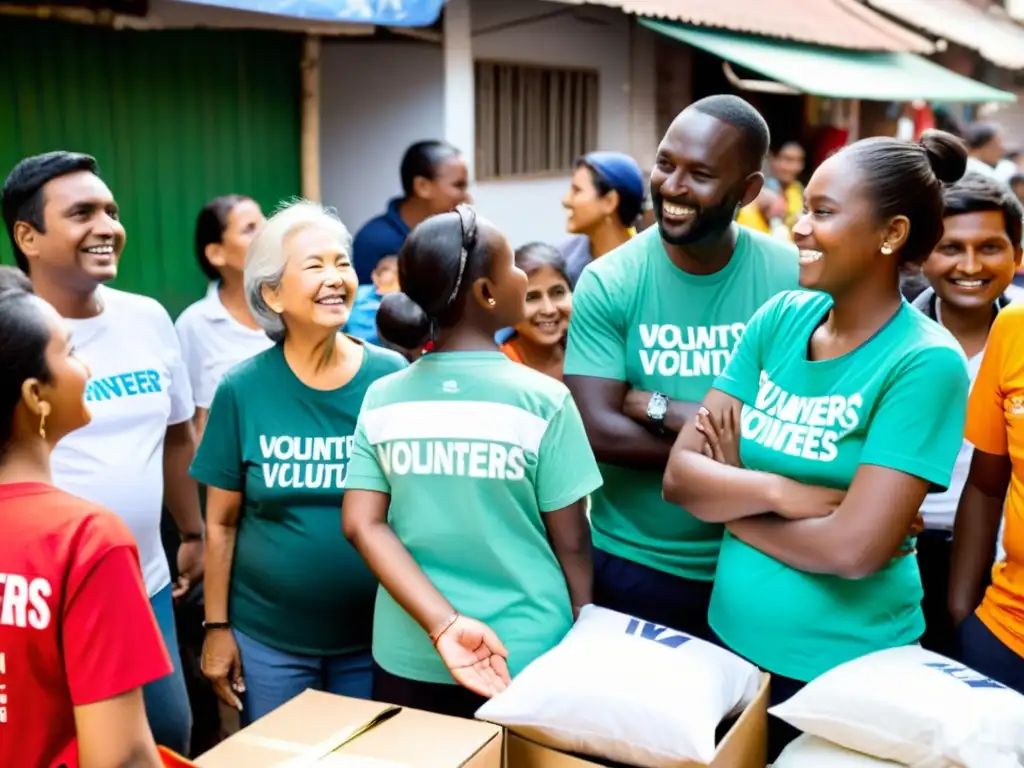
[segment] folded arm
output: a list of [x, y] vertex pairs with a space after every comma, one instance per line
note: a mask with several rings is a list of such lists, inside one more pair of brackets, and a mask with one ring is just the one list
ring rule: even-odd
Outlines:
[[[654, 422], [646, 418], [646, 409], [651, 393], [631, 394], [627, 381], [586, 376], [566, 376], [565, 380], [581, 413], [591, 446], [598, 461], [628, 468], [660, 471], [664, 469], [672, 446], [671, 437], [658, 435], [642, 425], [641, 420], [654, 427]], [[664, 424], [667, 431], [677, 428], [686, 420], [689, 412], [695, 413], [698, 404], [672, 401]], [[641, 407], [638, 400], [645, 396], [645, 400]]]
[[865, 578], [880, 570], [894, 558], [912, 527], [929, 488], [929, 481], [895, 470], [875, 465], [860, 465], [844, 499], [832, 514], [816, 519], [788, 520], [775, 517], [735, 520], [727, 524], [727, 529], [736, 537], [764, 553], [799, 570], [811, 573], [831, 574], [850, 579]]
[[[705, 437], [697, 428], [695, 419], [688, 419], [671, 449], [663, 481], [663, 496], [665, 500], [679, 505], [699, 519], [709, 522], [724, 522], [774, 511], [779, 508], [780, 497], [792, 481], [774, 474], [746, 469], [717, 461], [704, 454]], [[721, 419], [727, 410], [739, 411], [741, 404], [739, 400], [719, 390], [711, 389], [702, 404], [715, 419]]]

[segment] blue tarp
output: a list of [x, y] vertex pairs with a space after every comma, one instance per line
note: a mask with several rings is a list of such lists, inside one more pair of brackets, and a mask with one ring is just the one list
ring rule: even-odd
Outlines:
[[357, 23], [415, 27], [429, 26], [436, 23], [445, 0], [179, 0], [185, 2], [322, 22]]

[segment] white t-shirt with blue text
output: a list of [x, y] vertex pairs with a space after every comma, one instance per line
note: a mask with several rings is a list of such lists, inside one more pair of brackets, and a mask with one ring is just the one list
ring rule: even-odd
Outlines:
[[123, 519], [135, 536], [148, 595], [152, 596], [170, 584], [170, 572], [161, 539], [160, 525], [164, 487], [163, 458], [166, 427], [191, 419], [194, 411], [192, 392], [175, 331], [168, 312], [154, 299], [101, 286], [98, 291], [103, 310], [95, 318], [66, 320], [77, 356], [89, 366], [91, 375], [85, 394], [86, 405], [93, 417], [89, 425], [62, 438], [51, 456], [55, 486], [112, 510]]

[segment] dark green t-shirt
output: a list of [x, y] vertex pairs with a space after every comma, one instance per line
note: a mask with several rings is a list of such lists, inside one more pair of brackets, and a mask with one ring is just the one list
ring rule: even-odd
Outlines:
[[369, 650], [377, 582], [359, 555], [342, 535], [340, 513], [356, 422], [366, 390], [371, 383], [408, 365], [398, 354], [367, 344], [362, 364], [353, 379], [339, 390], [323, 391], [308, 388], [291, 372], [280, 344], [236, 366], [223, 379], [216, 392], [191, 474], [207, 486], [245, 493], [231, 576], [229, 619], [238, 630], [260, 642], [283, 651], [313, 655], [328, 655]]

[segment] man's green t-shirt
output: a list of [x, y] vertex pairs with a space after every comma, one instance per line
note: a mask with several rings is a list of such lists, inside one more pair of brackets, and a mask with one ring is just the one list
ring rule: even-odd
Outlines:
[[407, 366], [404, 357], [366, 343], [363, 362], [351, 382], [333, 392], [309, 388], [296, 377], [285, 360], [281, 344], [237, 365], [225, 376], [217, 389], [191, 473], [199, 481], [211, 487], [244, 493], [244, 503], [238, 527], [230, 585], [229, 618], [235, 628], [265, 645], [296, 654], [328, 655], [365, 651], [370, 647], [374, 593], [378, 582], [341, 532], [341, 504], [348, 477], [356, 422], [367, 388], [378, 379]]
[[[565, 375], [604, 378], [627, 382], [634, 389], [660, 392], [677, 401], [700, 402], [725, 366], [749, 319], [764, 302], [779, 292], [798, 286], [797, 250], [791, 245], [737, 225], [736, 250], [726, 267], [711, 275], [694, 275], [680, 270], [668, 259], [657, 227], [653, 227], [586, 267], [575, 289], [564, 370]], [[595, 548], [679, 577], [708, 581], [713, 578], [723, 531], [722, 526], [704, 523], [662, 498], [663, 468], [645, 471], [601, 463], [604, 486], [593, 496], [591, 516]]]
[[[389, 524], [434, 585], [460, 613], [490, 625], [509, 651], [508, 664], [513, 675], [561, 641], [573, 623], [567, 583], [547, 537], [544, 515], [578, 502], [601, 485], [601, 478], [574, 401], [563, 384], [495, 352], [429, 353], [400, 374], [378, 382], [368, 391], [358, 425], [347, 487], [390, 493]], [[391, 674], [420, 682], [454, 683], [424, 630], [380, 587], [374, 618], [373, 652], [376, 662]]]
[[[832, 307], [832, 298], [819, 292], [791, 291], [774, 298], [753, 318], [725, 373], [716, 380], [714, 387], [743, 401], [740, 450], [743, 467], [785, 476], [802, 483], [846, 490], [860, 465], [879, 465], [946, 487], [962, 442], [969, 382], [965, 357], [955, 339], [942, 327], [904, 302], [897, 314], [865, 344], [836, 359], [808, 361], [808, 340]], [[770, 672], [806, 682], [838, 665], [868, 653], [917, 641], [924, 629], [921, 578], [914, 556], [895, 557], [886, 567], [866, 578], [853, 580], [799, 571], [725, 534], [711, 600], [708, 623], [729, 647]]]

